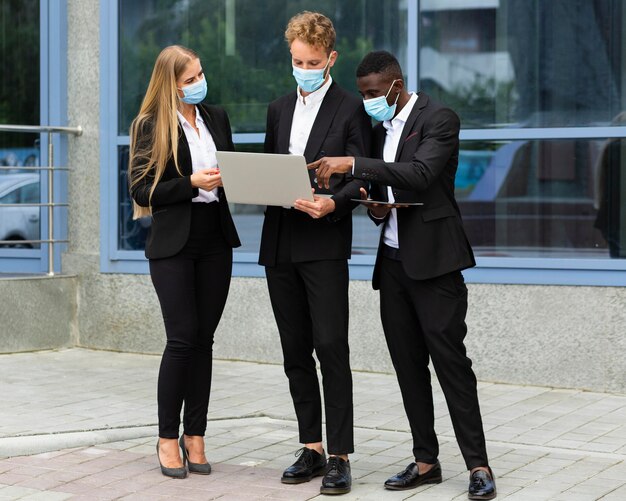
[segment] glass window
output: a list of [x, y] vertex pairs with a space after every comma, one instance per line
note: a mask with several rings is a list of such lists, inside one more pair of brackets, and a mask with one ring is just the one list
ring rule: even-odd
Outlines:
[[[624, 237], [626, 233], [623, 200], [626, 156], [621, 156], [622, 140], [601, 137], [598, 127], [626, 124], [626, 86], [623, 41], [625, 30], [626, 1], [620, 0], [422, 0], [420, 4], [419, 57], [420, 88], [458, 111], [464, 129], [481, 129], [478, 140], [462, 142], [456, 181], [456, 193], [470, 241], [478, 256], [518, 257], [593, 258], [626, 257]], [[494, 129], [521, 128], [520, 141], [497, 141], [492, 137]], [[529, 137], [524, 140], [524, 129], [551, 128], [558, 132], [559, 139]], [[588, 139], [562, 137], [571, 126], [588, 128]]]
[[620, 217], [621, 193], [626, 193], [626, 155], [621, 155], [626, 145], [624, 140], [603, 140], [559, 139], [554, 140], [486, 141], [462, 142], [456, 182], [457, 197], [469, 239], [477, 256], [522, 257], [626, 257], [626, 218]]
[[609, 125], [614, 123], [614, 118], [626, 108], [626, 80], [624, 76], [624, 43], [626, 4], [623, 0], [421, 0], [420, 5], [420, 88], [456, 108], [465, 128], [520, 127], [559, 127]]
[[[40, 59], [39, 50], [40, 42], [39, 38], [40, 8], [38, 0], [25, 0], [21, 1], [0, 1], [0, 59], [2, 63], [2, 70], [0, 74], [0, 123], [14, 125], [36, 125], [40, 123]], [[39, 134], [10, 133], [0, 132], [0, 203], [39, 203], [39, 181], [24, 186], [25, 182], [32, 179], [38, 180], [40, 174], [27, 173], [24, 167], [39, 166]], [[32, 246], [19, 244], [19, 240], [39, 240], [39, 207], [0, 207], [0, 240], [14, 240], [17, 247]]]
[[[31, 125], [39, 123], [40, 96], [39, 55], [39, 0], [22, 0], [20, 1], [0, 1], [0, 57], [3, 69], [0, 73], [0, 123]], [[32, 147], [32, 138], [20, 134], [2, 135], [0, 137], [0, 148], [15, 147]]]
[[[19, 206], [2, 207], [0, 213], [0, 240], [12, 241], [4, 246], [13, 247], [30, 248], [34, 247], [39, 248], [39, 244], [23, 244], [19, 241], [30, 240], [39, 240], [40, 211], [39, 207], [17, 205]], [[39, 175], [31, 173], [12, 173], [0, 177], [0, 204], [26, 204], [39, 203]]]
[[[356, 93], [354, 71], [361, 57], [370, 49], [386, 49], [397, 55], [406, 73], [417, 59], [418, 88], [457, 110], [470, 140], [462, 141], [455, 189], [469, 238], [478, 257], [626, 258], [626, 205], [621, 198], [626, 191], [626, 159], [624, 139], [607, 137], [606, 126], [626, 126], [626, 61], [623, 40], [626, 27], [626, 2], [619, 0], [423, 0], [419, 2], [364, 0], [269, 0], [265, 3], [242, 0], [119, 0], [119, 90], [117, 115], [119, 176], [118, 249], [142, 249], [149, 222], [132, 222], [126, 182], [128, 127], [138, 109], [157, 53], [165, 44], [182, 43], [200, 52], [209, 88], [207, 101], [227, 108], [239, 151], [261, 151], [267, 103], [295, 87], [283, 33], [288, 17], [303, 9], [319, 10], [331, 16], [337, 29], [340, 58], [332, 76], [342, 85]], [[233, 204], [232, 211], [243, 242], [239, 252], [257, 253], [264, 207]], [[379, 231], [359, 207], [354, 213], [353, 254], [374, 254], [377, 248]], [[571, 127], [584, 128], [587, 139], [567, 137]], [[515, 140], [501, 140], [502, 132], [510, 129]], [[418, 41], [416, 54], [409, 52], [413, 40]]]
[[[333, 69], [333, 78], [345, 88], [356, 93], [355, 70], [364, 54], [372, 49], [386, 49], [396, 54], [405, 67], [407, 56], [407, 7], [405, 1], [353, 0], [270, 0], [262, 2], [235, 0], [147, 0], [119, 1], [119, 68], [118, 135], [127, 138], [130, 123], [138, 111], [157, 55], [164, 46], [177, 43], [193, 48], [200, 56], [207, 79], [208, 91], [206, 102], [223, 106], [228, 112], [233, 130], [240, 138], [248, 133], [264, 133], [267, 105], [273, 100], [295, 88], [288, 48], [284, 39], [284, 29], [290, 17], [303, 9], [323, 12], [333, 20], [337, 33], [337, 50], [341, 56]], [[148, 223], [130, 221], [131, 210], [125, 175], [128, 158], [128, 147], [119, 147], [119, 224], [118, 247], [127, 250], [143, 248]], [[233, 205], [232, 210], [242, 242], [238, 252], [258, 252], [264, 207], [245, 205]], [[355, 213], [355, 253], [373, 253], [377, 244], [377, 236], [372, 241], [374, 226], [360, 210]], [[236, 144], [238, 151], [262, 151], [262, 144]], [[367, 235], [359, 235], [360, 228], [366, 229]]]
[[28, 204], [37, 203], [39, 202], [40, 190], [39, 181], [28, 184], [21, 189], [20, 196], [20, 202]]

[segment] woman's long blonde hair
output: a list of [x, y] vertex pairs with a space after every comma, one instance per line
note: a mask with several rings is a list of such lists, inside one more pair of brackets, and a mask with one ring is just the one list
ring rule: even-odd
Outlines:
[[[146, 93], [137, 116], [130, 125], [130, 153], [128, 173], [131, 188], [139, 183], [146, 182], [146, 178], [153, 177], [150, 193], [151, 198], [157, 184], [163, 175], [167, 161], [173, 156], [177, 171], [182, 175], [177, 161], [178, 137], [178, 122], [177, 111], [181, 105], [177, 90], [177, 81], [190, 61], [198, 58], [197, 54], [190, 49], [179, 45], [172, 45], [163, 49], [157, 58]], [[133, 219], [151, 215], [151, 207], [142, 207], [133, 202]]]

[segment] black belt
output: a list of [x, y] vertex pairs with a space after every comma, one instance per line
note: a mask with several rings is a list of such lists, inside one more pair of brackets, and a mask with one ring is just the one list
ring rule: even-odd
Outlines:
[[393, 260], [400, 261], [400, 254], [399, 249], [383, 244], [382, 251], [383, 256]]

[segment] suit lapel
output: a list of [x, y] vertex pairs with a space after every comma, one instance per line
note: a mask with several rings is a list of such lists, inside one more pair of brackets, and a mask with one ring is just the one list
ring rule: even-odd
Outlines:
[[286, 104], [281, 108], [279, 120], [279, 125], [277, 135], [277, 153], [288, 154], [289, 152], [289, 143], [290, 137], [297, 97], [294, 91], [291, 95], [290, 93]]
[[207, 109], [200, 105], [196, 108], [200, 111], [200, 115], [202, 119], [206, 125], [212, 137], [218, 151], [227, 149], [228, 143], [225, 138], [222, 129], [218, 127], [213, 118], [209, 113]]
[[[383, 159], [383, 154], [386, 137], [386, 130], [383, 125], [380, 123], [373, 128], [372, 147], [372, 153], [373, 157]], [[372, 198], [388, 202], [387, 185], [374, 183], [371, 188], [373, 193]]]
[[178, 129], [178, 153], [177, 158], [179, 167], [181, 170], [183, 175], [190, 175], [192, 172], [192, 167], [191, 154], [188, 142], [185, 134], [182, 127], [179, 122]]
[[327, 92], [321, 104], [307, 141], [304, 153], [307, 163], [316, 160], [322, 144], [329, 131], [340, 104], [343, 98], [339, 92], [337, 85], [333, 82]]
[[419, 93], [418, 98], [403, 128], [395, 158], [395, 162], [399, 161], [404, 145], [408, 136], [413, 129], [417, 119], [428, 103], [429, 97], [423, 93]]

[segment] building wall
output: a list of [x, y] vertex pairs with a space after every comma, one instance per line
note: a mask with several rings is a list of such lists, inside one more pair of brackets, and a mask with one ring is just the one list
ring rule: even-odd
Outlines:
[[77, 278], [72, 276], [57, 276], [52, 278], [18, 277], [0, 280], [0, 301], [2, 312], [0, 326], [0, 353], [7, 353], [51, 349], [75, 345], [78, 341], [77, 320]]
[[[622, 288], [469, 284], [469, 301], [467, 348], [479, 380], [617, 392], [626, 392], [626, 338], [623, 327], [626, 323], [626, 291]], [[164, 348], [165, 336], [159, 305], [149, 277], [141, 275], [112, 275], [95, 274], [79, 278], [79, 344], [86, 347], [158, 354]], [[215, 358], [281, 363], [283, 359], [264, 278], [234, 278], [224, 315], [215, 337], [214, 354]], [[352, 281], [350, 285], [350, 345], [353, 370], [393, 372], [379, 318], [378, 292], [372, 290], [370, 281]]]
[[[626, 322], [626, 292], [625, 288], [470, 284], [467, 347], [480, 380], [621, 392], [626, 392], [626, 338], [623, 333]], [[100, 274], [99, 251], [100, 245], [99, 146], [102, 139], [99, 135], [99, 0], [68, 0], [68, 102], [70, 123], [82, 125], [85, 131], [82, 137], [69, 139], [69, 164], [74, 174], [70, 177], [69, 248], [63, 259], [63, 271], [76, 276], [73, 280], [75, 295], [68, 293], [67, 305], [75, 298], [76, 314], [67, 329], [77, 333], [77, 344], [85, 347], [125, 351], [157, 353], [162, 350], [165, 337], [158, 303], [148, 275]], [[223, 320], [216, 335], [215, 357], [281, 363], [281, 352], [264, 280], [256, 278], [234, 278]], [[353, 370], [392, 372], [378, 314], [378, 298], [369, 281], [353, 281], [350, 286], [351, 308], [350, 333]]]

